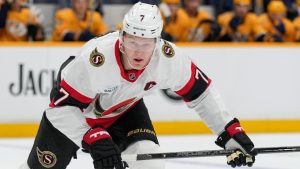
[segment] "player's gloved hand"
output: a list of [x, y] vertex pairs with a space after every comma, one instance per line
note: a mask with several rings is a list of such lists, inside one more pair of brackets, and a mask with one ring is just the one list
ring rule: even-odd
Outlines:
[[257, 37], [256, 41], [261, 42], [282, 42], [284, 41], [282, 37], [280, 35], [272, 34], [262, 34], [264, 35], [259, 35], [261, 36]]
[[251, 167], [255, 161], [255, 156], [257, 155], [257, 151], [254, 148], [254, 144], [246, 134], [242, 127], [241, 127], [239, 122], [238, 119], [234, 118], [233, 120], [228, 123], [225, 127], [225, 131], [220, 134], [215, 142], [217, 145], [227, 150], [235, 150], [235, 152], [227, 156], [227, 164], [232, 166], [233, 167], [244, 165]]
[[110, 135], [106, 130], [101, 127], [97, 127], [90, 129], [84, 136], [82, 142], [82, 146], [85, 150], [86, 151], [90, 153], [93, 159], [93, 161], [95, 169], [125, 169], [125, 166], [126, 167], [121, 158], [120, 150], [119, 149], [112, 140], [111, 136]]
[[79, 36], [79, 41], [88, 41], [96, 36], [91, 32], [92, 31], [86, 30], [82, 32], [81, 33]]
[[232, 30], [236, 31], [239, 25], [243, 23], [244, 19], [238, 16], [234, 16], [231, 20], [229, 24], [232, 29]]
[[36, 25], [32, 24], [28, 24], [27, 27], [27, 32], [28, 36], [34, 38], [35, 37], [37, 33], [37, 29], [38, 29]]
[[281, 34], [285, 34], [286, 29], [285, 31], [285, 25], [282, 23], [280, 23], [274, 26], [276, 30], [280, 32]]

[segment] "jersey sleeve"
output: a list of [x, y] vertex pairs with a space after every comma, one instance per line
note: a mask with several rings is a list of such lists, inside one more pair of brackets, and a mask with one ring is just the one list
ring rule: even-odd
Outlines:
[[225, 12], [227, 13], [220, 14], [217, 18], [217, 22], [221, 27], [221, 31], [220, 36], [222, 37], [229, 34], [231, 30], [229, 26], [229, 23], [233, 16], [232, 15], [230, 12]]
[[67, 10], [61, 9], [63, 10], [58, 10], [55, 14], [55, 24], [54, 29], [52, 35], [52, 40], [55, 41], [62, 41], [65, 34], [69, 32], [71, 32], [71, 30], [68, 30], [70, 27], [68, 20], [68, 18], [72, 18]]
[[190, 67], [191, 68], [184, 70], [188, 72], [185, 74], [189, 76], [186, 77], [190, 77], [186, 80], [188, 80], [184, 86], [180, 89], [176, 91], [176, 93], [183, 97], [186, 102], [192, 101], [198, 97], [207, 89], [211, 82], [211, 79], [206, 76], [193, 62], [189, 62], [191, 63], [186, 63], [190, 65]]
[[96, 93], [91, 84], [90, 72], [88, 70], [88, 66], [86, 62], [86, 57], [83, 55], [86, 53], [82, 53], [79, 57], [71, 57], [65, 62], [63, 64], [60, 69], [55, 87], [51, 90], [51, 100], [50, 107], [54, 107], [68, 105], [75, 106], [81, 109], [86, 109], [93, 100], [96, 95]]
[[169, 62], [171, 62], [171, 69], [168, 71], [173, 73], [172, 74], [169, 79], [171, 79], [169, 81], [172, 87], [171, 89], [181, 96], [183, 97], [186, 102], [189, 102], [197, 98], [207, 89], [211, 82], [211, 79], [206, 75], [203, 72], [197, 65], [190, 60], [188, 56], [185, 56], [181, 50], [171, 43], [165, 42], [165, 44], [163, 48], [164, 49], [168, 47], [175, 52], [173, 58], [169, 58]]
[[107, 26], [102, 17], [99, 13], [95, 12], [91, 14], [93, 14], [93, 26], [95, 35], [99, 36], [100, 35], [106, 33], [108, 30]]
[[212, 80], [194, 63], [178, 49], [177, 50], [175, 46], [175, 52], [179, 55], [174, 59], [176, 60], [174, 66], [173, 70], [174, 74], [172, 80], [176, 83], [172, 89], [178, 94], [182, 96], [188, 107], [193, 109], [199, 114], [201, 118], [212, 131], [217, 134], [221, 133], [224, 129], [225, 125], [233, 118], [229, 113], [219, 94], [212, 85]]
[[300, 17], [296, 17], [298, 18], [294, 19], [293, 23], [295, 28], [295, 40], [298, 41], [300, 40]]
[[262, 35], [266, 34], [266, 31], [260, 23], [259, 24], [258, 17], [256, 15], [251, 13], [248, 18], [249, 20], [249, 27], [251, 27], [251, 31], [255, 37], [256, 38], [257, 38]]
[[285, 18], [284, 23], [286, 30], [286, 34], [285, 41], [290, 42], [294, 42], [295, 40], [296, 35], [295, 30], [295, 28], [291, 21], [287, 19], [286, 20]]

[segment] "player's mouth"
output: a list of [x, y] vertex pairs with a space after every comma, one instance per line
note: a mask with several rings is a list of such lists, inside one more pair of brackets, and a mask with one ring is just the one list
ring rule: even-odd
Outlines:
[[143, 59], [137, 59], [137, 58], [133, 60], [138, 63], [139, 63], [143, 61]]

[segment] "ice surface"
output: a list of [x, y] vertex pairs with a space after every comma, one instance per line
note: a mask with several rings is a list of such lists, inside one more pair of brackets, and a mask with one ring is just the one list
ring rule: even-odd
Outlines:
[[[174, 136], [159, 136], [159, 140], [162, 148], [167, 152], [182, 151], [191, 151], [206, 150], [219, 149], [214, 143], [216, 136], [212, 135], [178, 135]], [[33, 142], [32, 137], [27, 139], [0, 139], [0, 169], [17, 169], [27, 158]], [[256, 162], [252, 169], [300, 169], [300, 153], [282, 153], [278, 154], [273, 154], [257, 155]], [[166, 160], [167, 169], [212, 169], [231, 168], [226, 163], [226, 157], [202, 157], [200, 158], [194, 158], [178, 159]], [[251, 134], [250, 136], [257, 147], [284, 146], [300, 146], [300, 133], [291, 133], [289, 134]], [[89, 155], [80, 151], [77, 160], [72, 160], [68, 168], [69, 169], [93, 169], [92, 161]], [[242, 168], [248, 168], [247, 166]]]

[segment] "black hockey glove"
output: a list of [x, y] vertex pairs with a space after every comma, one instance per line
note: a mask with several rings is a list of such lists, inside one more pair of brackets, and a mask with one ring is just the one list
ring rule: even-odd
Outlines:
[[239, 25], [240, 25], [244, 22], [244, 18], [242, 18], [238, 16], [235, 16], [230, 20], [229, 25], [233, 31], [237, 31]]
[[255, 161], [255, 156], [257, 155], [257, 151], [254, 148], [254, 144], [246, 134], [242, 127], [241, 127], [239, 122], [238, 119], [234, 118], [233, 120], [228, 123], [225, 127], [225, 131], [220, 134], [215, 142], [217, 145], [227, 150], [235, 150], [235, 152], [227, 156], [227, 164], [232, 166], [233, 167], [244, 165], [249, 165], [247, 166], [251, 167]]
[[111, 137], [108, 132], [104, 129], [100, 127], [95, 127], [87, 132], [84, 136], [82, 142], [82, 146], [85, 150], [86, 151], [90, 153], [93, 159], [94, 167], [96, 169], [125, 169], [126, 167], [125, 163], [122, 162], [120, 151], [116, 144], [113, 142]]
[[279, 24], [274, 26], [276, 30], [282, 34], [285, 34], [286, 30], [285, 25], [282, 23]]
[[79, 37], [79, 41], [88, 41], [96, 36], [91, 32], [92, 31], [86, 30], [82, 32]]
[[284, 41], [282, 37], [280, 35], [270, 34], [265, 34], [258, 36], [256, 39], [256, 41], [261, 42], [282, 42]]

